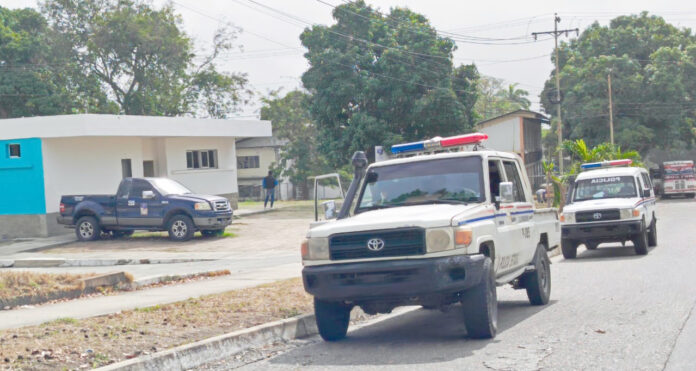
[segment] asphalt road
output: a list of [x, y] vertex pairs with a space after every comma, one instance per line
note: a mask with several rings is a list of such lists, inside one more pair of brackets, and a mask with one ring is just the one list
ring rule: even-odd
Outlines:
[[566, 370], [629, 370], [696, 369], [696, 320], [689, 317], [696, 300], [696, 286], [692, 275], [696, 272], [696, 203], [692, 200], [672, 200], [658, 204], [658, 246], [650, 250], [648, 256], [636, 256], [631, 246], [607, 245], [594, 251], [579, 250], [577, 259], [569, 261], [559, 257], [552, 259], [552, 301], [545, 307], [533, 307], [529, 305], [524, 291], [516, 291], [506, 286], [498, 288], [499, 306], [499, 334], [494, 340], [472, 340], [467, 338], [462, 319], [461, 307], [455, 305], [449, 313], [418, 309], [351, 331], [345, 341], [326, 343], [315, 337], [309, 339], [252, 350], [236, 357], [209, 365], [204, 369], [224, 369], [240, 367], [250, 370], [323, 369], [335, 368], [439, 370], [444, 369], [491, 370], [532, 370], [543, 369]]

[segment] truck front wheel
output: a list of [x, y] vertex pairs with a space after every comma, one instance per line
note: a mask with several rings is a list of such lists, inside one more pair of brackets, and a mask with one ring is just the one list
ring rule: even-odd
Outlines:
[[562, 253], [565, 259], [572, 259], [576, 258], [577, 252], [577, 244], [575, 241], [567, 239], [562, 239], [561, 244]]
[[648, 233], [644, 219], [641, 224], [641, 228], [639, 234], [635, 235], [632, 241], [633, 242], [635, 251], [637, 255], [648, 255]]
[[336, 341], [345, 338], [349, 324], [350, 314], [352, 307], [339, 302], [331, 302], [320, 300], [315, 298], [314, 301], [315, 317], [319, 333], [325, 341]]
[[522, 276], [522, 283], [526, 290], [529, 300], [532, 305], [544, 305], [548, 303], [550, 297], [551, 285], [550, 261], [546, 252], [545, 246], [542, 244], [538, 244], [533, 263], [535, 270]]
[[497, 319], [498, 315], [496, 286], [494, 269], [490, 258], [486, 257], [484, 261], [483, 270], [481, 281], [478, 285], [468, 290], [463, 293], [461, 302], [464, 310], [464, 320], [467, 333], [470, 338], [476, 338], [480, 339], [489, 338], [494, 338], [497, 331]]
[[168, 226], [168, 232], [170, 240], [179, 241], [186, 241], [192, 238], [195, 232], [193, 223], [190, 217], [183, 215], [174, 215], [170, 220]]
[[648, 245], [649, 247], [653, 247], [657, 246], [657, 234], [656, 223], [656, 219], [653, 217], [651, 224], [650, 230], [648, 234]]
[[101, 229], [97, 220], [97, 219], [91, 216], [86, 216], [79, 218], [76, 227], [76, 237], [81, 241], [91, 241], [96, 240], [100, 237], [101, 233]]

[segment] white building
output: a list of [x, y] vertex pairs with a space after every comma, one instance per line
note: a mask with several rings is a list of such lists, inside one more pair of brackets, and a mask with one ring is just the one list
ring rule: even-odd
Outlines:
[[221, 195], [230, 199], [235, 207], [238, 195], [236, 139], [250, 137], [271, 137], [271, 124], [267, 121], [201, 119], [178, 117], [159, 117], [82, 114], [78, 115], [52, 116], [0, 120], [0, 239], [24, 236], [42, 236], [67, 232], [55, 222], [61, 195], [72, 194], [115, 194], [121, 178], [151, 176], [173, 178], [198, 193]]
[[[239, 185], [239, 195], [240, 199], [251, 200], [258, 200], [263, 198], [262, 179], [267, 176], [271, 166], [280, 164], [280, 153], [283, 147], [289, 141], [280, 139], [273, 137], [263, 137], [261, 138], [248, 138], [238, 140], [236, 144], [237, 150], [237, 166], [239, 173], [238, 179]], [[276, 189], [276, 194], [275, 196], [277, 200], [287, 200], [295, 198], [295, 190], [293, 185], [287, 177], [277, 179], [279, 183]]]

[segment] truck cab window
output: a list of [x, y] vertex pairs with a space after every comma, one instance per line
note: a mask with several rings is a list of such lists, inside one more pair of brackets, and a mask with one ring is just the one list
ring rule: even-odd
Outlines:
[[503, 179], [501, 174], [500, 165], [499, 161], [495, 160], [488, 160], [489, 176], [489, 188], [491, 196], [491, 202], [494, 202], [499, 195], [499, 184]]
[[513, 182], [513, 193], [515, 202], [526, 202], [526, 197], [524, 192], [524, 188], [515, 162], [509, 161], [504, 161], [504, 167], [508, 182]]
[[126, 179], [121, 182], [117, 191], [117, 198], [125, 199], [129, 198], [130, 190], [132, 181], [128, 179]]
[[133, 183], [131, 190], [131, 194], [133, 198], [142, 198], [142, 193], [145, 191], [154, 191], [152, 185], [146, 181], [137, 179], [139, 180], [134, 180]]

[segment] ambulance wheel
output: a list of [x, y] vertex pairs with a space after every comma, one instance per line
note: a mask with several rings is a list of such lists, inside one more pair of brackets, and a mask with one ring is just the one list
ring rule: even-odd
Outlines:
[[490, 258], [486, 257], [484, 261], [482, 274], [480, 283], [472, 288], [465, 291], [462, 295], [461, 301], [464, 311], [464, 321], [468, 336], [477, 339], [487, 339], [494, 338], [497, 332], [498, 307], [495, 274], [492, 262]]
[[656, 221], [654, 217], [653, 216], [653, 221], [651, 222], [651, 226], [648, 235], [648, 246], [651, 247], [657, 246], [657, 236]]
[[352, 307], [339, 302], [332, 302], [320, 300], [315, 298], [314, 301], [315, 316], [316, 322], [320, 336], [326, 341], [336, 341], [345, 338], [349, 324], [350, 314]]
[[562, 253], [565, 259], [572, 259], [576, 258], [577, 252], [577, 244], [575, 241], [567, 239], [562, 239], [561, 243], [561, 247]]
[[644, 219], [641, 224], [641, 228], [639, 233], [633, 238], [632, 243], [633, 241], [635, 251], [637, 255], [647, 255], [648, 251], [648, 232], [645, 223]]

